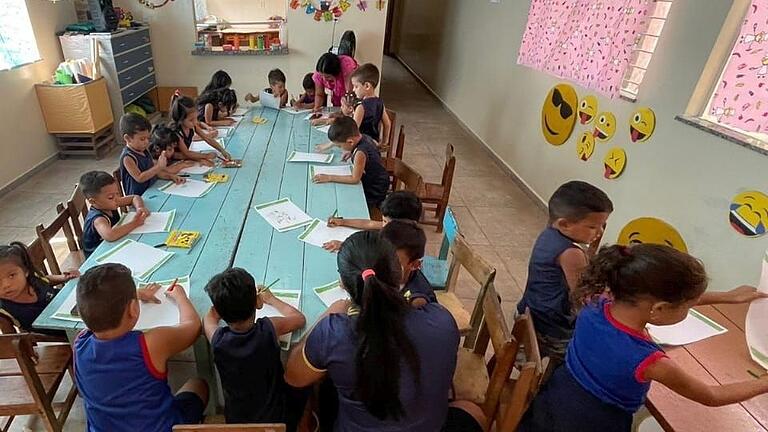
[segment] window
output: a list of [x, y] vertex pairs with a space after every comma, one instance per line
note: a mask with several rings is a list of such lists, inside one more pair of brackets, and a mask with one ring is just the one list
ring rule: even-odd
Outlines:
[[40, 60], [40, 56], [37, 47], [25, 0], [3, 0], [2, 8], [0, 8], [0, 70], [7, 70]]

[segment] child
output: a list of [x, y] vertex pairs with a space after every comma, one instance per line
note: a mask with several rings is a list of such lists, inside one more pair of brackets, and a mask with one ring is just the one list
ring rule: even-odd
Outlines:
[[231, 89], [222, 89], [205, 93], [197, 98], [198, 121], [204, 123], [209, 126], [230, 126], [234, 124], [235, 120], [229, 117], [234, 111], [237, 105], [237, 99], [235, 91]]
[[[231, 268], [211, 278], [205, 289], [214, 304], [204, 318], [204, 331], [212, 347], [215, 362], [220, 375], [225, 398], [225, 414], [227, 423], [288, 423], [288, 430], [293, 431], [303, 411], [300, 401], [292, 401], [294, 391], [286, 385], [283, 378], [284, 373], [278, 337], [304, 327], [306, 317], [298, 310], [277, 298], [261, 286], [257, 287], [253, 278], [248, 272], [240, 268]], [[279, 311], [284, 316], [255, 319], [256, 310], [262, 308], [266, 303]], [[228, 324], [223, 327], [217, 325], [222, 318]]]
[[417, 222], [410, 220], [392, 220], [383, 227], [380, 233], [381, 237], [390, 242], [396, 248], [396, 252], [402, 268], [401, 292], [413, 307], [421, 307], [428, 303], [437, 301], [433, 288], [421, 271], [421, 261], [425, 254], [426, 236], [422, 228], [418, 226]]
[[315, 93], [315, 89], [316, 87], [313, 79], [312, 78], [312, 73], [305, 74], [302, 84], [304, 91], [304, 93], [300, 95], [300, 99], [292, 101], [292, 106], [297, 109], [311, 109], [314, 107]]
[[[264, 89], [265, 92], [270, 94], [280, 100], [280, 108], [285, 107], [288, 103], [288, 93], [286, 87], [286, 75], [279, 69], [273, 69], [268, 74], [268, 78], [269, 88]], [[254, 103], [259, 101], [259, 95], [254, 96], [253, 94], [249, 93], [245, 95], [245, 100]]]
[[[83, 248], [84, 254], [87, 258], [98, 246], [103, 240], [115, 241], [127, 235], [135, 228], [141, 226], [146, 218], [150, 213], [144, 206], [143, 199], [139, 195], [120, 196], [117, 183], [111, 175], [102, 171], [91, 171], [82, 175], [79, 182], [79, 187], [90, 204], [90, 208], [85, 218], [83, 228]], [[117, 209], [121, 206], [133, 205], [136, 210], [136, 217], [130, 222], [115, 228], [120, 219]]]
[[213, 166], [212, 160], [217, 156], [213, 153], [202, 153], [190, 150], [189, 148], [196, 134], [209, 145], [219, 152], [227, 161], [232, 157], [219, 143], [203, 130], [196, 117], [195, 103], [191, 98], [179, 95], [174, 95], [173, 101], [170, 114], [171, 120], [168, 127], [175, 131], [178, 138], [176, 147], [178, 151], [174, 156], [178, 159], [188, 159], [200, 162], [207, 165]]
[[[563, 360], [567, 345], [573, 332], [574, 322], [570, 300], [570, 292], [577, 287], [581, 272], [586, 267], [588, 258], [599, 243], [605, 223], [613, 209], [612, 202], [603, 191], [585, 182], [571, 181], [560, 186], [549, 200], [549, 225], [539, 236], [534, 246], [529, 263], [528, 279], [523, 296], [517, 307], [517, 312], [522, 314], [529, 307], [536, 332], [541, 355], [550, 357], [550, 371]], [[593, 245], [586, 252], [581, 245]]]
[[151, 126], [146, 117], [133, 113], [129, 113], [122, 116], [120, 126], [126, 145], [120, 157], [120, 174], [125, 195], [141, 195], [155, 182], [156, 178], [168, 179], [176, 183], [183, 183], [184, 179], [174, 174], [166, 172], [167, 160], [166, 154], [160, 153], [155, 164], [152, 156], [148, 150]]
[[692, 306], [727, 300], [731, 302], [747, 302], [764, 296], [751, 287], [741, 287], [726, 293], [705, 293], [707, 277], [701, 261], [667, 246], [640, 244], [631, 247], [613, 246], [603, 248], [584, 272], [581, 285], [573, 296], [577, 302], [587, 300], [578, 317], [573, 338], [568, 347], [565, 364], [557, 369], [536, 398], [523, 420], [520, 431], [590, 431], [629, 432], [632, 428], [633, 415], [644, 403], [652, 381], [656, 381], [683, 396], [708, 406], [720, 406], [740, 402], [768, 392], [768, 377], [723, 385], [709, 385], [691, 376], [666, 355], [647, 333], [646, 324], [671, 325], [683, 320]]
[[155, 295], [160, 287], [155, 284], [137, 292], [130, 269], [120, 264], [110, 263], [90, 268], [81, 278], [76, 289], [76, 300], [79, 313], [87, 328], [78, 335], [74, 343], [74, 362], [75, 380], [84, 403], [89, 431], [146, 431], [171, 432], [173, 425], [200, 423], [208, 398], [208, 386], [201, 379], [191, 379], [173, 396], [167, 381], [167, 360], [192, 345], [200, 333], [201, 326], [199, 317], [183, 288], [172, 286], [165, 293], [179, 309], [179, 324], [168, 327], [158, 327], [144, 332], [133, 330], [140, 316], [139, 300], [159, 303]]
[[6, 246], [0, 246], [0, 310], [9, 315], [20, 330], [29, 332], [34, 331], [31, 325], [59, 292], [54, 286], [79, 277], [79, 271], [72, 270], [59, 275], [43, 276], [33, 264], [26, 246], [19, 242], [13, 242]]
[[164, 154], [169, 164], [164, 170], [166, 173], [178, 175], [179, 171], [188, 167], [194, 166], [195, 162], [188, 160], [179, 161], [174, 158], [175, 150], [174, 146], [177, 144], [177, 137], [174, 131], [164, 125], [158, 125], [154, 127], [150, 140], [149, 152], [156, 161]]
[[224, 89], [228, 89], [232, 84], [232, 80], [229, 74], [223, 70], [219, 70], [213, 74], [210, 82], [206, 86], [203, 91], [203, 94], [213, 91]]
[[367, 63], [362, 65], [352, 73], [351, 78], [352, 87], [358, 102], [347, 110], [344, 114], [352, 115], [358, 125], [360, 132], [372, 138], [379, 143], [379, 148], [386, 149], [389, 145], [389, 139], [391, 127], [391, 121], [386, 112], [384, 104], [381, 98], [376, 96], [375, 92], [380, 76], [378, 68], [374, 64]]
[[389, 175], [382, 163], [378, 149], [370, 137], [361, 134], [354, 120], [348, 117], [344, 117], [336, 120], [329, 130], [328, 137], [334, 144], [346, 151], [351, 152], [353, 163], [352, 175], [345, 176], [318, 174], [314, 176], [314, 183], [321, 183], [331, 182], [347, 184], [355, 184], [362, 181], [363, 189], [372, 219], [381, 220], [381, 215], [378, 208], [388, 192], [390, 182]]

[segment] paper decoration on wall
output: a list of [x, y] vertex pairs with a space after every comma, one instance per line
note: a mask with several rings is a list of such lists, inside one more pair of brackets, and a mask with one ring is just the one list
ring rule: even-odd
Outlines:
[[384, 10], [385, 6], [385, 1], [383, 0], [376, 0], [376, 8], [381, 11], [382, 10]]
[[581, 135], [577, 143], [576, 149], [578, 157], [583, 161], [587, 161], [592, 155], [594, 151], [595, 147], [595, 142], [593, 133], [589, 131], [584, 131]]
[[642, 34], [646, 33], [657, 2], [645, 0], [594, 0], [570, 1], [532, 0], [518, 58], [518, 63], [576, 83], [612, 98], [618, 97], [622, 80], [629, 65], [634, 50]]
[[735, 196], [730, 205], [729, 220], [732, 227], [741, 234], [748, 237], [756, 237], [764, 235], [768, 226], [768, 196], [759, 191], [746, 191]]
[[357, 2], [357, 6], [360, 11], [366, 11], [367, 7], [367, 1], [365, 0], [360, 0]]
[[651, 217], [642, 217], [630, 221], [620, 232], [617, 240], [617, 244], [627, 246], [635, 244], [654, 244], [668, 246], [685, 253], [689, 252], [688, 251], [686, 244], [682, 237], [674, 227], [663, 220]]
[[768, 3], [764, 0], [753, 0], [745, 16], [740, 32], [711, 101], [709, 114], [717, 119], [718, 123], [738, 128], [748, 132], [765, 132], [768, 127], [768, 95], [765, 87], [768, 76], [768, 36]]
[[614, 147], [608, 151], [604, 159], [604, 177], [607, 179], [615, 179], [621, 176], [626, 167], [627, 159], [625, 151], [619, 147]]
[[617, 127], [615, 115], [610, 112], [601, 112], [595, 120], [594, 135], [597, 140], [601, 142], [605, 142], [611, 140], [615, 133]]
[[542, 107], [541, 124], [542, 132], [547, 142], [553, 145], [561, 145], [567, 141], [571, 134], [574, 128], [576, 120], [576, 108], [578, 104], [578, 97], [573, 87], [567, 84], [558, 84], [549, 91]]
[[588, 124], [592, 122], [597, 113], [598, 107], [598, 101], [596, 97], [592, 95], [586, 95], [581, 101], [579, 105], [579, 118], [581, 124]]
[[656, 124], [656, 119], [654, 111], [651, 108], [645, 107], [639, 109], [633, 113], [629, 122], [631, 142], [643, 142], [649, 139], [654, 132]]
[[[765, 330], [768, 323], [768, 299], [763, 298], [754, 301], [750, 304], [745, 321], [746, 325], [745, 327], [746, 339], [752, 359], [762, 366], [762, 368], [768, 369], [768, 338]], [[762, 293], [768, 293], [768, 257], [764, 253], [762, 261], [762, 267], [761, 278], [757, 290]]]
[[[329, 22], [339, 18], [351, 7], [350, 0], [291, 0], [289, 5], [292, 9], [305, 8], [306, 15], [313, 15], [314, 20], [320, 22], [320, 21]], [[367, 8], [367, 1], [361, 0], [357, 4], [359, 9], [364, 12]], [[383, 11], [385, 3], [384, 1], [377, 1], [377, 8]]]

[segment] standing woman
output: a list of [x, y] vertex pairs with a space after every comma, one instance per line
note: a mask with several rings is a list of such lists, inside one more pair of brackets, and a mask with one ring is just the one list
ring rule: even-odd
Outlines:
[[315, 83], [315, 94], [314, 111], [320, 111], [326, 104], [326, 89], [332, 90], [332, 106], [341, 107], [345, 94], [352, 92], [351, 75], [357, 68], [358, 64], [354, 58], [346, 55], [338, 55], [331, 53], [325, 53], [319, 59], [316, 66], [316, 72], [314, 72], [312, 78]]
[[286, 370], [286, 383], [296, 387], [306, 387], [329, 376], [337, 390], [339, 402], [335, 431], [399, 431], [428, 432], [451, 431], [481, 432], [482, 411], [472, 404], [466, 409], [449, 405], [448, 396], [456, 363], [459, 334], [455, 321], [447, 310], [437, 303], [430, 303], [418, 309], [410, 307], [399, 291], [401, 268], [393, 246], [373, 231], [355, 233], [343, 243], [338, 255], [337, 263], [342, 287], [349, 293], [351, 300], [338, 301], [331, 305], [315, 326], [290, 354]]

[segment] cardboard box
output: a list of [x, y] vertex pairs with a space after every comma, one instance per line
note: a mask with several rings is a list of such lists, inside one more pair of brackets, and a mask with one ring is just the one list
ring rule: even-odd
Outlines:
[[45, 120], [47, 131], [52, 134], [71, 133], [95, 133], [114, 123], [106, 82], [103, 78], [99, 79], [82, 84], [66, 85], [36, 84], [35, 88], [40, 106]]
[[156, 90], [155, 101], [154, 99], [155, 105], [161, 113], [168, 113], [170, 109], [170, 102], [176, 90], [180, 91], [181, 95], [196, 99], [198, 96], [198, 87], [157, 87]]

